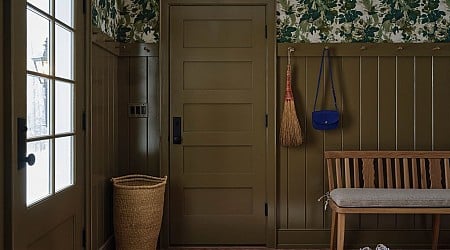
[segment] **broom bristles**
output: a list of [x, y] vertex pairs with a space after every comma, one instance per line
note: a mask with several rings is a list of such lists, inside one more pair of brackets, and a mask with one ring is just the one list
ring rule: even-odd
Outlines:
[[280, 140], [282, 146], [291, 147], [300, 146], [303, 142], [302, 134], [301, 129], [298, 118], [296, 113], [295, 104], [293, 100], [285, 100], [284, 104], [284, 108], [282, 116], [280, 131]]

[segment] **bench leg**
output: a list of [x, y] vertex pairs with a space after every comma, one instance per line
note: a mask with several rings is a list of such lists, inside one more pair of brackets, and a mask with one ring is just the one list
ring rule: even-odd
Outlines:
[[331, 226], [330, 231], [331, 235], [330, 240], [330, 250], [334, 250], [336, 246], [336, 232], [337, 216], [335, 211], [333, 209], [331, 212], [332, 219], [331, 217]]
[[339, 213], [337, 215], [338, 219], [337, 220], [338, 223], [337, 228], [337, 250], [344, 250], [344, 243], [345, 225], [345, 214]]
[[432, 238], [432, 250], [437, 250], [438, 248], [438, 243], [440, 227], [440, 215], [438, 214], [433, 214], [433, 233]]

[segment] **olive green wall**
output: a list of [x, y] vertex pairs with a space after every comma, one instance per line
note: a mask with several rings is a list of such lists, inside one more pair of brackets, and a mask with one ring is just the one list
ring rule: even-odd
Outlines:
[[118, 55], [102, 47], [102, 43], [93, 43], [92, 48], [92, 81], [90, 93], [91, 93], [91, 135], [90, 144], [91, 154], [91, 224], [91, 245], [94, 249], [98, 249], [107, 243], [112, 241], [113, 228], [112, 201], [112, 186], [110, 179], [117, 176], [119, 172], [118, 155], [119, 155], [118, 148], [118, 81], [117, 71], [118, 65]]
[[[109, 38], [95, 31], [92, 46], [92, 64], [91, 109], [92, 113], [91, 122], [91, 131], [92, 137], [90, 142], [92, 175], [91, 182], [91, 230], [92, 248], [105, 250], [114, 249], [113, 226], [112, 189], [111, 178], [128, 174], [143, 174], [159, 176], [159, 108], [158, 47], [154, 45], [136, 44], [121, 44], [113, 42], [108, 42]], [[128, 103], [148, 103], [149, 116], [145, 118], [128, 118]]]
[[[4, 171], [5, 167], [3, 153], [4, 155], [4, 135], [3, 137], [4, 132], [3, 128], [4, 118], [3, 119], [4, 111], [3, 104], [4, 96], [3, 98], [4, 92], [3, 93], [4, 83], [3, 67], [4, 63], [3, 44], [3, 39], [0, 39], [0, 95], [1, 99], [0, 104], [0, 205], [0, 248], [4, 247], [4, 204]], [[3, 5], [3, 1], [0, 1], [0, 37], [4, 37], [3, 24], [3, 15], [4, 17], [3, 11], [5, 10]]]
[[[329, 44], [332, 56], [332, 67], [341, 119], [339, 129], [324, 132], [312, 129], [311, 114], [313, 107], [321, 54], [324, 44], [278, 44], [278, 115], [282, 110], [286, 77], [287, 47], [292, 46], [296, 50], [292, 59], [293, 71], [293, 88], [297, 110], [304, 134], [304, 144], [297, 148], [278, 147], [279, 172], [278, 179], [278, 245], [285, 247], [327, 246], [329, 239], [330, 213], [323, 210], [323, 203], [316, 200], [328, 190], [324, 168], [323, 151], [328, 150], [450, 150], [450, 121], [448, 117], [450, 89], [449, 83], [450, 46], [446, 44], [406, 44], [401, 47], [394, 44]], [[348, 229], [355, 230], [346, 239], [346, 243], [356, 248], [369, 245], [373, 247], [381, 241], [392, 248], [414, 246], [430, 247], [431, 239], [425, 229], [430, 229], [430, 217], [418, 215], [353, 215], [348, 219]], [[330, 85], [328, 81], [325, 100], [322, 86], [318, 101], [321, 108], [333, 109]], [[445, 217], [441, 227], [445, 230], [441, 234], [440, 242], [450, 246], [450, 217]], [[328, 80], [328, 70], [325, 66], [325, 75]]]

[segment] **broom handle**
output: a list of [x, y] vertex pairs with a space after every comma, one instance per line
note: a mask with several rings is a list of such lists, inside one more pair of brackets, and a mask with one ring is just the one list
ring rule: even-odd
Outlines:
[[292, 86], [291, 83], [291, 66], [289, 62], [287, 66], [286, 77], [286, 83], [285, 96], [285, 100], [293, 100]]

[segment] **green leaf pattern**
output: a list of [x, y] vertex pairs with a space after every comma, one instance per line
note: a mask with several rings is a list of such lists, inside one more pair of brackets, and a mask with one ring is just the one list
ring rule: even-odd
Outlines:
[[117, 41], [122, 42], [137, 42], [156, 43], [159, 39], [159, 0], [93, 0], [92, 5], [92, 24]]
[[[276, 16], [277, 30], [277, 41], [281, 43], [315, 43], [326, 42], [330, 43], [355, 42], [378, 42], [399, 43], [410, 42], [414, 43], [427, 42], [450, 42], [450, 0], [277, 0]], [[159, 0], [92, 0], [92, 24], [119, 42], [137, 42], [156, 43], [159, 39]]]
[[281, 43], [318, 43], [325, 42], [329, 43], [368, 42], [410, 43], [431, 42], [450, 42], [450, 0], [326, 0], [277, 0], [276, 20], [277, 24], [277, 41]]

